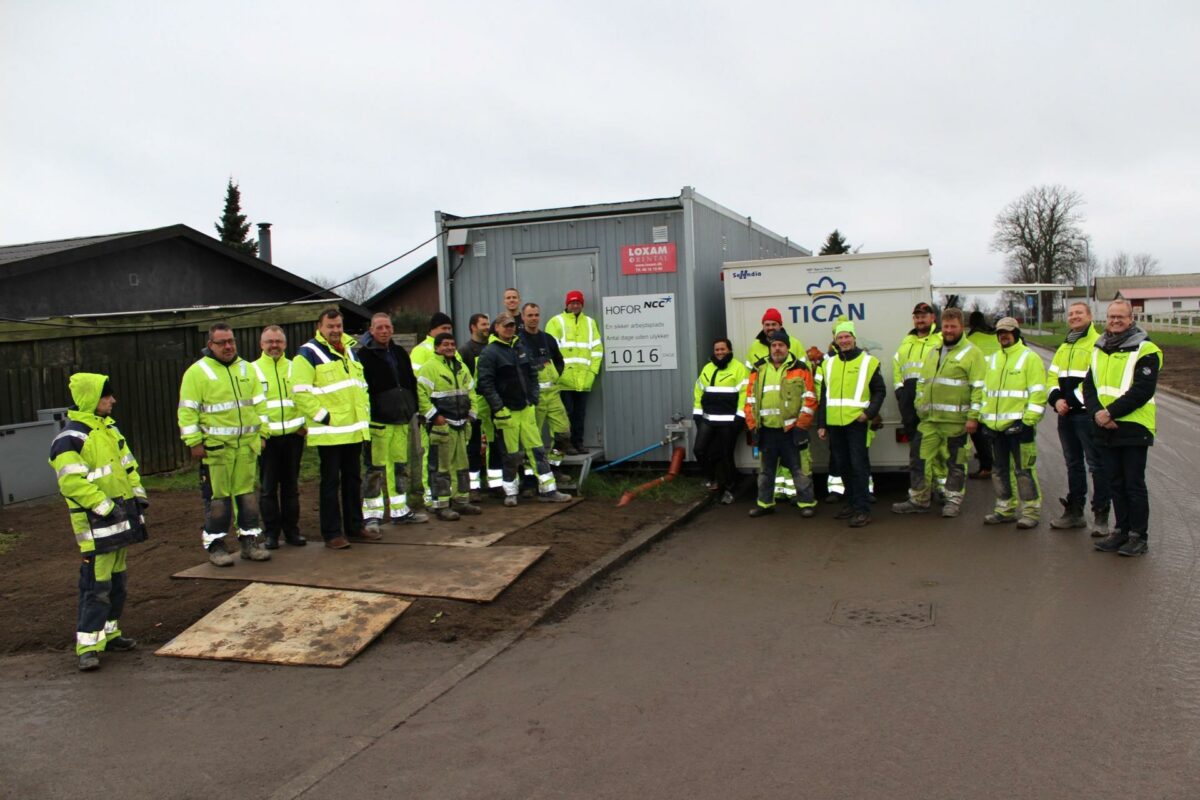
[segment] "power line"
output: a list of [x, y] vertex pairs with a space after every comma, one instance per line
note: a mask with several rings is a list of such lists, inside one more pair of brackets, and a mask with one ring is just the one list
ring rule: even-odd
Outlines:
[[180, 328], [190, 328], [200, 325], [215, 323], [253, 314], [260, 314], [316, 298], [320, 295], [342, 287], [383, 269], [408, 256], [444, 235], [444, 231], [438, 233], [399, 255], [359, 275], [354, 276], [342, 282], [291, 300], [273, 304], [265, 304], [259, 307], [207, 319], [191, 320], [185, 323], [132, 323], [109, 325], [94, 323], [61, 323], [0, 316], [0, 321], [11, 322], [46, 327], [73, 329], [94, 332], [131, 332], [165, 330]]

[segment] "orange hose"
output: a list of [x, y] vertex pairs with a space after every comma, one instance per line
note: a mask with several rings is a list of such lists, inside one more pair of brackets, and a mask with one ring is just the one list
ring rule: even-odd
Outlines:
[[617, 507], [622, 507], [628, 504], [640, 494], [662, 484], [672, 480], [680, 474], [685, 453], [685, 449], [681, 447], [676, 449], [673, 454], [666, 474], [625, 492], [617, 503]]

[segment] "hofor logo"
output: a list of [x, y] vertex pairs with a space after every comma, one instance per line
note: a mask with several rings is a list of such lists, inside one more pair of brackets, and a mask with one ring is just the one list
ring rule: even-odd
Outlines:
[[810, 300], [806, 306], [789, 306], [793, 322], [831, 322], [844, 315], [851, 321], [865, 319], [865, 303], [846, 303], [844, 296], [848, 288], [846, 283], [826, 275], [807, 285], [806, 290]]

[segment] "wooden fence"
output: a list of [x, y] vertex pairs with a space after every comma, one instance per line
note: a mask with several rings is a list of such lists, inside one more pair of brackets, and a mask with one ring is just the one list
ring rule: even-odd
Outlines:
[[[179, 385], [183, 372], [195, 359], [128, 361], [110, 364], [95, 370], [110, 376], [117, 402], [113, 415], [145, 474], [172, 470], [187, 464], [190, 456], [179, 437], [176, 419]], [[38, 409], [66, 407], [72, 405], [68, 385], [69, 375], [77, 369], [61, 365], [0, 370], [0, 425], [35, 421]]]

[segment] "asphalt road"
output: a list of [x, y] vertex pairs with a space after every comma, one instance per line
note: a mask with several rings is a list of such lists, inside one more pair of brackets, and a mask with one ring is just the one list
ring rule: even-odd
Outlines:
[[[814, 521], [783, 512], [764, 522], [748, 520], [746, 504], [709, 510], [608, 580], [560, 622], [544, 625], [395, 727], [380, 726], [380, 711], [419, 690], [465, 654], [458, 646], [374, 648], [345, 670], [310, 670], [151, 659], [88, 676], [39, 674], [46, 658], [30, 656], [0, 661], [0, 796], [407, 798], [965, 798], [1192, 798], [1200, 796], [1200, 612], [1196, 533], [1200, 414], [1195, 406], [1160, 396], [1160, 439], [1150, 456], [1151, 555], [1136, 560], [1096, 553], [1086, 532], [983, 527], [991, 487], [971, 481], [964, 518], [898, 517], [886, 510], [900, 488], [883, 486], [873, 525], [856, 531], [831, 518], [826, 506]], [[831, 624], [834, 607], [865, 612], [932, 608], [933, 625], [911, 629], [905, 617], [872, 627]], [[1066, 486], [1052, 419], [1039, 432], [1047, 517]]]

